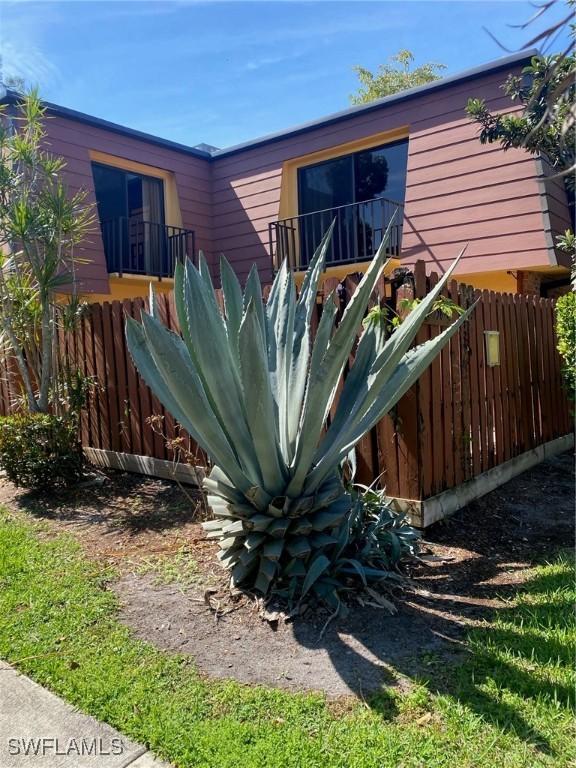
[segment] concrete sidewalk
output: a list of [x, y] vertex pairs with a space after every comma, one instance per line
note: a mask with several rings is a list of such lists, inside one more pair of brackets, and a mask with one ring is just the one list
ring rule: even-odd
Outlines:
[[0, 768], [128, 768], [169, 768], [166, 764], [159, 761], [145, 748], [131, 741], [114, 729], [80, 712], [67, 703], [18, 672], [0, 660]]

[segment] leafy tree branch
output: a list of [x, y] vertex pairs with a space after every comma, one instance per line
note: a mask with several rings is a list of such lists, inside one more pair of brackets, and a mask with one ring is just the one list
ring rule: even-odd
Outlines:
[[412, 65], [415, 59], [414, 55], [411, 51], [403, 49], [389, 59], [387, 63], [380, 65], [374, 73], [361, 66], [353, 67], [361, 84], [358, 91], [350, 97], [352, 104], [362, 104], [440, 79], [442, 71], [446, 68], [444, 64], [429, 62], [413, 68]]

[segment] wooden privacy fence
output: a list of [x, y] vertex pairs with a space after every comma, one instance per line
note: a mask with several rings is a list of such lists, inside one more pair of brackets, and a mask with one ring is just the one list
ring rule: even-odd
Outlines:
[[[412, 389], [399, 403], [395, 413], [377, 425], [377, 441], [366, 450], [366, 460], [385, 470], [386, 486], [390, 496], [408, 499], [426, 499], [471, 480], [529, 451], [570, 433], [573, 426], [569, 406], [562, 386], [560, 358], [556, 348], [553, 300], [523, 294], [511, 295], [479, 290], [452, 281], [446, 294], [453, 302], [466, 309], [477, 301], [472, 317], [452, 339]], [[414, 295], [421, 299], [439, 279], [436, 273], [426, 276], [423, 263], [417, 263], [415, 271]], [[434, 337], [451, 321], [438, 313], [424, 324], [417, 337], [417, 344]], [[488, 365], [485, 331], [496, 331], [500, 365]]]
[[[447, 293], [450, 299], [463, 308], [478, 302], [471, 319], [444, 349], [415, 386], [402, 398], [394, 412], [383, 419], [357, 446], [359, 481], [369, 482], [378, 477], [391, 497], [421, 501], [464, 483], [524, 453], [568, 434], [572, 428], [569, 407], [561, 385], [560, 363], [554, 333], [553, 300], [526, 295], [498, 294], [451, 282]], [[61, 345], [71, 359], [77, 362], [84, 374], [97, 381], [81, 419], [81, 436], [84, 447], [170, 460], [174, 457], [164, 438], [153, 430], [147, 419], [156, 414], [164, 416], [164, 433], [170, 440], [178, 436], [177, 425], [138, 376], [126, 347], [124, 325], [126, 316], [138, 319], [146, 303], [144, 299], [90, 305], [76, 331], [61, 335]], [[403, 285], [397, 296], [422, 298], [438, 280], [436, 273], [426, 277], [423, 261], [415, 267], [413, 286]], [[318, 297], [318, 318], [326, 295], [336, 287], [342, 309], [354, 290], [360, 276], [352, 274], [342, 282], [327, 278]], [[14, 408], [15, 382], [3, 361], [0, 379], [0, 409], [6, 414]], [[169, 327], [178, 330], [172, 293], [158, 295], [158, 316]], [[427, 320], [417, 336], [418, 344], [437, 335], [450, 321], [438, 312]], [[500, 366], [487, 365], [485, 331], [498, 331]], [[386, 296], [383, 278], [379, 287], [381, 297]], [[198, 464], [206, 460], [198, 450]]]

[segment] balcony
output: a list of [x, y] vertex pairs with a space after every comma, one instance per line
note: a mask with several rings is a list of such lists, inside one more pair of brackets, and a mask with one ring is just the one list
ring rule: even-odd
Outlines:
[[142, 220], [135, 217], [121, 217], [101, 222], [101, 231], [108, 270], [109, 273], [143, 275], [149, 275], [159, 277], [173, 277], [175, 265], [187, 257], [194, 258], [195, 248], [194, 231]]
[[382, 241], [383, 236], [395, 212], [396, 216], [392, 229], [387, 250], [390, 256], [400, 257], [404, 204], [383, 198], [377, 198], [283, 219], [269, 224], [269, 247], [274, 269], [278, 269], [285, 258], [291, 270], [305, 269], [331, 223], [335, 219], [335, 227], [326, 258], [326, 266], [334, 266], [352, 264], [370, 260], [376, 252]]

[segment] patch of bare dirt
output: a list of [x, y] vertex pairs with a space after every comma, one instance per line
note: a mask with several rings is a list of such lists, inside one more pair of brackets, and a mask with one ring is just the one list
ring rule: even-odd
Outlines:
[[175, 483], [134, 474], [111, 470], [103, 472], [99, 471], [93, 479], [72, 489], [50, 494], [31, 492], [17, 488], [4, 477], [0, 477], [0, 504], [16, 512], [25, 513], [48, 523], [51, 529], [67, 531], [76, 537], [88, 556], [113, 566], [121, 573], [131, 572], [152, 558], [167, 558], [185, 549], [191, 551], [201, 570], [221, 572], [214, 564], [215, 545], [205, 540], [200, 522], [203, 516], [200, 494], [192, 488], [181, 488]]
[[212, 677], [232, 678], [245, 683], [260, 683], [300, 690], [304, 689], [325, 691], [329, 696], [364, 695], [383, 685], [405, 685], [401, 670], [414, 672], [416, 660], [422, 652], [451, 652], [439, 635], [431, 631], [431, 621], [406, 607], [393, 617], [376, 608], [354, 609], [347, 620], [330, 625], [324, 636], [319, 637], [328, 614], [322, 615], [321, 620], [299, 619], [286, 623], [282, 620], [271, 623], [261, 618], [254, 605], [243, 603], [235, 611], [233, 601], [225, 598], [222, 612], [207, 607], [200, 591], [191, 590], [183, 591], [172, 585], [156, 586], [150, 576], [129, 575], [123, 578], [115, 587], [122, 603], [122, 620], [132, 628], [140, 638], [149, 640], [161, 648], [191, 655], [201, 671]]
[[[171, 483], [112, 472], [103, 486], [77, 490], [73, 498], [36, 500], [4, 483], [0, 485], [0, 502], [45, 518], [77, 535], [88, 554], [116, 564], [122, 576], [115, 587], [122, 605], [121, 618], [139, 637], [167, 650], [191, 654], [203, 674], [291, 688], [324, 690], [330, 697], [351, 694], [362, 696], [383, 686], [406, 685], [406, 679], [436, 666], [440, 670], [462, 652], [463, 631], [502, 605], [503, 599], [514, 592], [525, 577], [529, 566], [574, 543], [574, 485], [573, 456], [565, 453], [538, 466], [425, 532], [427, 545], [438, 560], [412, 569], [413, 590], [395, 596], [398, 612], [394, 617], [375, 607], [353, 607], [348, 618], [335, 621], [320, 635], [328, 614], [285, 621], [263, 621], [251, 597], [229, 593], [226, 574], [214, 563], [215, 546], [204, 540], [196, 518], [195, 503]], [[184, 543], [197, 564], [199, 577], [193, 585], [159, 584], [157, 574], [142, 574], [138, 567], [152, 552], [169, 561]]]
[[122, 619], [140, 635], [162, 648], [191, 654], [202, 671], [211, 676], [271, 684], [289, 688], [322, 690], [331, 696], [353, 694], [362, 696], [383, 686], [404, 685], [406, 678], [428, 671], [428, 664], [448, 664], [460, 651], [465, 630], [502, 605], [503, 599], [516, 590], [530, 565], [573, 543], [574, 489], [573, 457], [567, 453], [531, 470], [425, 532], [429, 549], [439, 560], [413, 570], [415, 589], [397, 597], [398, 614], [391, 616], [375, 607], [355, 607], [347, 619], [335, 621], [321, 638], [321, 630], [326, 617], [300, 619], [269, 625], [246, 600], [236, 608], [225, 588], [212, 597], [212, 610], [205, 603], [200, 588], [184, 592], [171, 586], [158, 587], [147, 577], [127, 576], [116, 586], [122, 603]]

